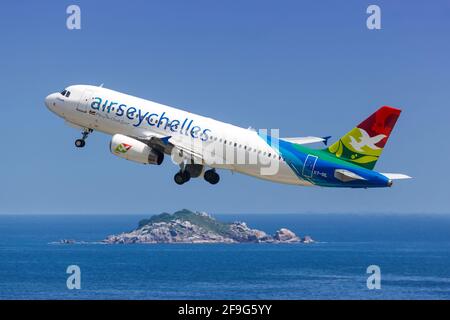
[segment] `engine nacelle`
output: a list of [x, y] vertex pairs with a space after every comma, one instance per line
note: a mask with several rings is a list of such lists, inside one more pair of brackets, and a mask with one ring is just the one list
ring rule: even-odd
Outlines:
[[133, 138], [123, 135], [119, 134], [115, 134], [112, 138], [110, 144], [110, 151], [115, 155], [128, 160], [145, 164], [152, 164], [159, 165], [163, 162], [164, 154], [150, 147], [146, 144]]

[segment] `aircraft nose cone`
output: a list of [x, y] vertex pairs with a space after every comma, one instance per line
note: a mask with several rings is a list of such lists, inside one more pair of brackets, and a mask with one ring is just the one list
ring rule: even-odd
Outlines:
[[48, 108], [49, 108], [50, 102], [50, 95], [48, 95], [45, 99], [45, 104], [47, 107]]
[[45, 99], [45, 105], [46, 105], [48, 109], [53, 110], [54, 105], [55, 95], [53, 92], [52, 94], [48, 95]]

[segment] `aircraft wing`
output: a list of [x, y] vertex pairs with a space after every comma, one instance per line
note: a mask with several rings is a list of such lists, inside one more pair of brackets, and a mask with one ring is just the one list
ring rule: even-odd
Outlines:
[[[156, 134], [152, 132], [148, 136], [142, 137], [137, 137], [137, 139], [146, 143], [151, 147], [156, 149], [166, 154], [173, 154], [174, 147], [177, 151], [176, 155], [187, 160], [192, 160], [196, 163], [201, 164], [207, 162], [219, 162], [224, 160], [222, 159], [215, 159], [216, 155], [211, 155], [211, 158], [205, 159], [204, 154], [202, 150], [198, 150], [200, 146], [192, 143], [192, 139], [182, 139], [169, 136], [165, 136], [160, 134]], [[304, 137], [282, 138], [282, 140], [298, 144], [306, 144], [322, 142], [326, 145], [330, 136], [322, 137], [306, 136], [308, 137]]]
[[173, 146], [167, 141], [172, 137], [154, 133], [153, 132], [147, 135], [146, 135], [134, 137], [136, 139], [140, 141], [145, 143], [152, 148], [156, 149], [164, 153], [169, 154], [171, 153]]
[[301, 145], [305, 144], [309, 144], [313, 143], [322, 142], [326, 145], [328, 141], [328, 139], [332, 136], [322, 137], [307, 136], [305, 137], [295, 137], [281, 138], [282, 140], [297, 144], [301, 144]]
[[168, 155], [172, 155], [179, 159], [173, 159], [177, 161], [182, 159], [191, 160], [195, 163], [201, 164], [205, 162], [205, 159], [203, 158], [201, 150], [199, 150], [200, 145], [196, 145], [192, 143], [192, 139], [182, 139], [163, 135], [151, 132], [146, 136], [134, 137], [137, 139], [145, 143], [152, 148], [156, 149]]
[[197, 164], [201, 164], [205, 161], [204, 160], [203, 156], [200, 149], [199, 151], [197, 146], [197, 148], [193, 144], [186, 141], [174, 139], [175, 138], [169, 138], [168, 141], [172, 146], [172, 151], [171, 151], [174, 156], [179, 157], [182, 159], [191, 160], [195, 163]]

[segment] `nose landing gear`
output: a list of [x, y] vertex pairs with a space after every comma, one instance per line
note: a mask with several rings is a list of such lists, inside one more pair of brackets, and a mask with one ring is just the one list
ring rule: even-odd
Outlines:
[[90, 133], [94, 132], [93, 131], [92, 129], [85, 129], [82, 133], [82, 138], [75, 141], [75, 146], [78, 148], [82, 148], [84, 147], [86, 143], [85, 141]]
[[78, 148], [83, 148], [85, 145], [85, 140], [81, 139], [77, 139], [75, 142], [75, 146]]

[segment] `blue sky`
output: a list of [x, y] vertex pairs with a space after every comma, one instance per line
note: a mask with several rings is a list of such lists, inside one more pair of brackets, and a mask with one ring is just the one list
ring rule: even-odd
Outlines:
[[[157, 213], [186, 207], [215, 213], [392, 212], [399, 213], [450, 212], [448, 191], [450, 151], [447, 130], [450, 119], [450, 2], [446, 1], [234, 1], [179, 0], [175, 1], [2, 1], [0, 13], [0, 85], [2, 96], [2, 142], [0, 213], [107, 213], [128, 214]], [[139, 165], [114, 157], [108, 150], [109, 136], [99, 133], [91, 135], [84, 150], [77, 150], [72, 143], [80, 134], [49, 112], [43, 104], [44, 96], [72, 84], [102, 84], [107, 87], [245, 127], [280, 128], [280, 136], [332, 135], [334, 139], [345, 133], [382, 105], [391, 105], [404, 110], [376, 169], [382, 172], [402, 172], [413, 176], [414, 180], [398, 182], [391, 189], [369, 190], [347, 190], [297, 187], [270, 183], [224, 171], [220, 185], [212, 186], [201, 180], [194, 180], [180, 187], [174, 184], [173, 175], [177, 169], [169, 160], [160, 167]], [[66, 7], [74, 3], [81, 7], [82, 30], [69, 31], [66, 27]], [[368, 30], [366, 8], [371, 4], [380, 5], [382, 12], [382, 30]]]

